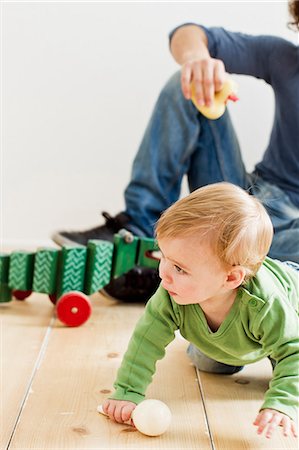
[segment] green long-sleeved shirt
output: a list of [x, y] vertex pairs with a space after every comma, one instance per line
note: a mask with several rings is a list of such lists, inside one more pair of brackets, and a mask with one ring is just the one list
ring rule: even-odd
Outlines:
[[277, 363], [261, 409], [270, 408], [280, 411], [295, 419], [297, 410], [299, 356], [298, 328], [299, 273], [277, 261], [267, 258], [258, 272], [246, 285], [239, 288], [235, 301], [228, 315], [215, 333], [210, 330], [203, 312], [199, 304], [178, 305], [161, 286], [148, 303], [142, 316], [137, 324], [124, 357], [114, 385], [115, 391], [111, 398], [121, 400], [127, 400], [138, 403], [144, 399], [146, 389], [152, 379], [157, 361], [165, 356], [165, 347], [175, 338], [175, 330], [180, 330], [181, 335], [212, 359], [226, 364], [240, 366], [255, 362], [270, 355]]

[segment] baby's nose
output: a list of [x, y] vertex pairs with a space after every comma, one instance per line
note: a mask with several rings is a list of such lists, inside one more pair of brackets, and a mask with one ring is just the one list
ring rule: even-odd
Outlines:
[[166, 273], [160, 273], [159, 275], [162, 281], [162, 286], [166, 289], [170, 287], [172, 283], [172, 280], [170, 276]]

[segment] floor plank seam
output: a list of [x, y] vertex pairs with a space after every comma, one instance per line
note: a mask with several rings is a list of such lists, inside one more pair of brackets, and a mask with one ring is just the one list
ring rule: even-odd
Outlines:
[[207, 428], [210, 440], [212, 450], [216, 450], [215, 444], [214, 441], [213, 436], [209, 422], [206, 405], [205, 397], [203, 388], [200, 377], [200, 372], [198, 368], [196, 366], [195, 369], [197, 377], [197, 380], [200, 392], [201, 398], [202, 398], [202, 402], [204, 414], [205, 423]]
[[17, 414], [15, 422], [9, 439], [5, 450], [9, 450], [15, 433], [19, 422], [26, 403], [31, 390], [32, 385], [36, 374], [44, 358], [54, 324], [56, 320], [55, 315], [51, 319], [46, 331], [40, 350], [33, 368], [27, 387], [25, 391], [23, 399], [20, 404], [19, 411]]

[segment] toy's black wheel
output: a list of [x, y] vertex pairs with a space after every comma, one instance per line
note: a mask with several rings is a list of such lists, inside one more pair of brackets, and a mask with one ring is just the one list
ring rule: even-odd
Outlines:
[[32, 291], [30, 290], [13, 290], [12, 293], [13, 297], [16, 299], [21, 301], [24, 300], [31, 295]]
[[55, 294], [48, 294], [48, 296], [51, 302], [55, 305], [56, 305], [57, 301], [57, 295]]

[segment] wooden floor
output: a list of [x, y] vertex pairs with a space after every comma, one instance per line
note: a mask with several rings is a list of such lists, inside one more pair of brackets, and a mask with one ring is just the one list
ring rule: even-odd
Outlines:
[[270, 364], [266, 361], [248, 367], [242, 372], [233, 376], [223, 376], [207, 374], [197, 374], [185, 354], [187, 343], [179, 337], [168, 347], [166, 357], [158, 365], [158, 369], [146, 398], [157, 398], [167, 403], [173, 414], [172, 426], [163, 436], [152, 438], [144, 436], [130, 426], [117, 424], [97, 413], [96, 408], [111, 392], [115, 375], [135, 323], [143, 311], [143, 306], [123, 304], [97, 294], [92, 297], [93, 313], [88, 322], [79, 328], [66, 328], [55, 318], [53, 306], [46, 295], [33, 294], [27, 300], [10, 302], [0, 306], [1, 326], [1, 414], [0, 449], [39, 449], [48, 450], [75, 449], [176, 449], [220, 450], [297, 449], [297, 442], [292, 438], [284, 438], [279, 430], [271, 440], [258, 436], [252, 424], [261, 402], [271, 374]]

